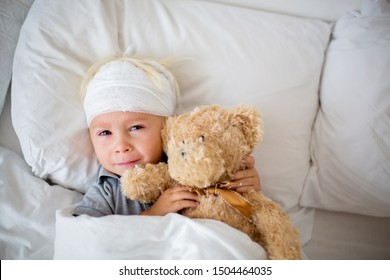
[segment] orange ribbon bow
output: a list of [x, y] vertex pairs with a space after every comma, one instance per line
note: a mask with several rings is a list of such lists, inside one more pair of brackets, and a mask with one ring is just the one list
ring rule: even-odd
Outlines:
[[189, 187], [190, 191], [196, 192], [199, 196], [204, 195], [214, 195], [220, 197], [226, 204], [245, 218], [250, 222], [252, 222], [251, 217], [252, 209], [254, 204], [251, 203], [240, 194], [231, 188], [235, 185], [239, 185], [238, 183], [230, 182], [219, 182], [215, 185], [202, 189], [194, 188], [190, 188]]

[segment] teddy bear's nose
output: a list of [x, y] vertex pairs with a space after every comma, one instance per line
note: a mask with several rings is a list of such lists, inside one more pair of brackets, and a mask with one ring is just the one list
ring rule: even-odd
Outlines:
[[182, 157], [185, 157], [186, 155], [187, 154], [183, 151], [180, 152], [180, 153]]

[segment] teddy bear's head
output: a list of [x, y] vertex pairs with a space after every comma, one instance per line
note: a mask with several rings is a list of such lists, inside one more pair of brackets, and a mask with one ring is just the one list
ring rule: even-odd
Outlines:
[[187, 186], [198, 188], [205, 188], [221, 181], [230, 180], [235, 172], [241, 168], [241, 159], [247, 155], [250, 154], [262, 137], [262, 130], [263, 124], [259, 113], [252, 107], [240, 105], [230, 110], [224, 109], [216, 105], [197, 108], [190, 112], [180, 115], [171, 117], [167, 119], [166, 124], [162, 132], [162, 137], [164, 150], [168, 157], [168, 166], [171, 177], [180, 183]]

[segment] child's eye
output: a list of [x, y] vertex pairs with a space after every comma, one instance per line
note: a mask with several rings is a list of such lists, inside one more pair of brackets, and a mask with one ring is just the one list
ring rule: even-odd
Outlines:
[[133, 131], [139, 130], [143, 128], [144, 127], [140, 125], [137, 125], [130, 127], [131, 128], [128, 130]]
[[111, 135], [111, 132], [107, 130], [105, 130], [100, 132], [99, 131], [98, 136], [104, 136]]

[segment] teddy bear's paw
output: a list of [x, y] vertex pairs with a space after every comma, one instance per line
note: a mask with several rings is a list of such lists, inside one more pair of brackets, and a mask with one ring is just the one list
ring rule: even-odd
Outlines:
[[122, 190], [125, 196], [133, 200], [137, 200], [144, 203], [155, 201], [167, 187], [167, 178], [163, 175], [166, 174], [166, 166], [163, 162], [158, 164], [147, 164], [144, 166], [140, 166], [138, 165], [125, 171], [121, 178]]

